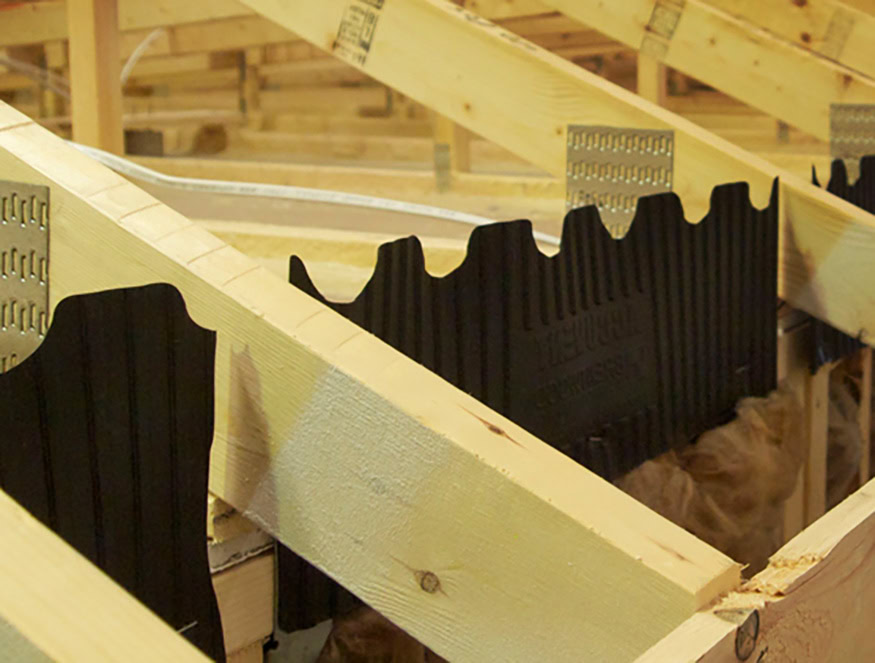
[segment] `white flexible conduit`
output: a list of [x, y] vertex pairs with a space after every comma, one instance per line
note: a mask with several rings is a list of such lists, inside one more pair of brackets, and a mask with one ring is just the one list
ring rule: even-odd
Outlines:
[[[277, 198], [370, 208], [441, 219], [477, 226], [492, 224], [494, 220], [479, 216], [442, 208], [352, 193], [301, 187], [190, 178], [167, 175], [139, 165], [116, 155], [91, 147], [70, 142], [72, 146], [106, 166], [126, 176], [154, 184], [195, 192], [244, 196]], [[547, 244], [559, 246], [559, 238], [534, 230], [534, 238]]]
[[121, 70], [120, 80], [123, 87], [126, 84], [134, 67], [141, 58], [145, 52], [153, 42], [166, 33], [166, 28], [157, 28], [144, 38], [131, 54]]

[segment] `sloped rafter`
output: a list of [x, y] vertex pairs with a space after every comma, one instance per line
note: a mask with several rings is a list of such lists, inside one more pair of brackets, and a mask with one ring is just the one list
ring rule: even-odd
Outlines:
[[609, 3], [592, 0], [541, 0], [547, 5], [663, 62], [787, 123], [823, 140], [830, 140], [830, 105], [834, 103], [875, 103], [875, 81], [788, 42], [708, 4], [706, 0], [619, 0]]
[[703, 0], [709, 5], [741, 18], [797, 45], [875, 79], [875, 16], [839, 0], [809, 0], [789, 3], [784, 0]]
[[774, 177], [780, 177], [782, 208], [780, 295], [796, 306], [849, 333], [871, 339], [875, 333], [875, 299], [867, 285], [875, 275], [869, 256], [875, 245], [875, 218], [683, 119], [553, 55], [458, 6], [436, 0], [412, 0], [402, 3], [386, 3], [378, 12], [365, 56], [338, 40], [339, 29], [359, 0], [328, 0], [288, 3], [277, 0], [244, 0], [250, 7], [360, 68], [368, 74], [455, 121], [557, 175], [565, 174], [567, 126], [572, 123], [675, 130], [674, 191], [680, 196], [688, 219], [697, 221], [706, 214], [713, 186], [739, 180], [749, 182], [753, 204], [765, 207]]
[[211, 460], [211, 490], [432, 648], [451, 660], [511, 659], [573, 661], [589, 654], [600, 660], [629, 661], [738, 580], [738, 568], [729, 559], [663, 519], [516, 426], [278, 278], [117, 175], [95, 163], [9, 107], [0, 104], [0, 172], [5, 179], [51, 186], [51, 306], [70, 294], [163, 281], [178, 287], [195, 322], [217, 331], [215, 440]]

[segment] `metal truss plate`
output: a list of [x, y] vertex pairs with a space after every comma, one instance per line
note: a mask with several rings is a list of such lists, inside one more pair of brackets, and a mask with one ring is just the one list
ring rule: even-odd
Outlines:
[[673, 175], [674, 132], [669, 130], [652, 130], [620, 128], [603, 126], [568, 125], [567, 157], [566, 206], [568, 210], [591, 205], [597, 205], [603, 223], [615, 238], [624, 235], [634, 216], [639, 197], [671, 191]]
[[859, 175], [859, 160], [864, 156], [875, 155], [875, 104], [830, 104], [830, 148], [832, 157], [844, 160], [847, 168], [849, 182], [855, 181]]
[[41, 186], [0, 180], [0, 372], [5, 372], [29, 356], [41, 343], [48, 329], [49, 303], [48, 263], [49, 257], [49, 188]]

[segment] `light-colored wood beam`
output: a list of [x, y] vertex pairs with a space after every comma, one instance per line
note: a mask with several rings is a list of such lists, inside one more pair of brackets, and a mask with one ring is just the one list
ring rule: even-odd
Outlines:
[[676, 2], [665, 0], [618, 0], [607, 6], [598, 0], [543, 0], [547, 4], [664, 63], [735, 97], [823, 140], [829, 140], [831, 103], [875, 103], [875, 81], [777, 38], [699, 0]]
[[[245, 0], [247, 5], [365, 71], [369, 75], [558, 176], [565, 176], [567, 126], [571, 123], [674, 130], [674, 189], [683, 203], [687, 218], [696, 221], [708, 212], [712, 187], [729, 182], [747, 181], [754, 205], [766, 205], [775, 178], [780, 176], [781, 214], [781, 261], [779, 293], [792, 304], [853, 335], [875, 338], [875, 297], [868, 286], [875, 278], [875, 264], [868, 258], [875, 247], [875, 217], [796, 178], [679, 117], [580, 68], [455, 5], [429, 0], [385, 4], [373, 18], [374, 30], [364, 35], [370, 46], [364, 54], [357, 38], [345, 41], [334, 38], [356, 10], [343, 0], [328, 0], [290, 4], [277, 0]], [[433, 53], [446, 53], [438, 66]], [[449, 53], [442, 45], [455, 45]], [[418, 38], [409, 39], [412, 29]]]
[[0, 658], [19, 663], [72, 663], [82, 661], [97, 663], [152, 663], [157, 660], [184, 663], [207, 663], [208, 659], [149, 610], [40, 522], [4, 492], [0, 491], [0, 584]]
[[872, 407], [873, 351], [871, 347], [865, 347], [860, 353], [861, 376], [860, 397], [860, 405], [858, 418], [862, 441], [863, 442], [859, 470], [860, 485], [866, 484], [872, 476], [871, 467]]
[[702, 0], [707, 4], [748, 22], [796, 45], [875, 79], [875, 16], [850, 6], [838, 0], [808, 0], [793, 2], [782, 0]]
[[[151, 29], [161, 26], [172, 26], [187, 23], [250, 15], [251, 11], [235, 0], [210, 0], [206, 2], [180, 2], [176, 0], [152, 0], [146, 3], [139, 0], [119, 0], [119, 27], [122, 31]], [[38, 2], [18, 3], [0, 9], [4, 28], [0, 32], [0, 47], [68, 39], [67, 16], [64, 2], [52, 0]]]
[[629, 662], [697, 610], [737, 583], [739, 568], [726, 557], [660, 517], [495, 412], [312, 299], [7, 106], [0, 106], [0, 166], [6, 179], [51, 186], [51, 307], [70, 294], [156, 282], [170, 283], [179, 289], [194, 321], [217, 331], [215, 435], [211, 456], [211, 491], [443, 656], [454, 661], [500, 659], [576, 661], [586, 657]]
[[827, 463], [829, 436], [829, 388], [830, 372], [834, 366], [828, 364], [820, 367], [816, 374], [806, 376], [804, 409], [806, 420], [806, 426], [809, 436], [809, 453], [804, 465], [804, 498], [805, 516], [803, 526], [808, 526], [824, 514], [827, 506]]
[[67, 0], [70, 47], [70, 78], [72, 97], [71, 104], [74, 141], [119, 154], [124, 153], [118, 26], [117, 0]]
[[[773, 555], [767, 568], [712, 607], [695, 615], [640, 658], [637, 663], [663, 663], [667, 661], [696, 661], [700, 663], [735, 663], [740, 660], [763, 663], [774, 661], [820, 661], [826, 663], [875, 660], [875, 553], [875, 481], [871, 481], [800, 534]], [[739, 627], [747, 618], [752, 620], [739, 636]], [[742, 660], [736, 653], [737, 649], [747, 657]], [[753, 628], [753, 620], [758, 618], [758, 628]]]
[[664, 105], [667, 95], [667, 69], [660, 61], [643, 53], [639, 53], [637, 57], [637, 94], [647, 100], [660, 106]]

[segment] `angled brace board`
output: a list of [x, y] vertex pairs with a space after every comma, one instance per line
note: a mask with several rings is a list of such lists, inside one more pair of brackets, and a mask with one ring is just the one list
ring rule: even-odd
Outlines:
[[[707, 213], [712, 187], [732, 182], [748, 181], [754, 206], [767, 206], [774, 178], [780, 177], [780, 245], [779, 294], [793, 305], [852, 333], [875, 334], [875, 293], [861, 285], [875, 280], [875, 266], [869, 258], [875, 247], [875, 220], [872, 216], [675, 115], [584, 70], [455, 5], [435, 0], [409, 0], [382, 4], [380, 9], [359, 0], [324, 0], [289, 3], [278, 0], [244, 0], [247, 5], [403, 93], [558, 176], [565, 176], [567, 125], [578, 124], [675, 130], [674, 191], [681, 197], [687, 219], [698, 220]], [[365, 36], [366, 51], [353, 40], [342, 49], [336, 43], [341, 25], [348, 26], [347, 9], [354, 7], [379, 12], [375, 26]], [[858, 280], [849, 273], [870, 274]]]
[[[745, 184], [715, 188], [710, 212], [698, 226], [686, 223], [677, 195], [665, 194], [642, 198], [633, 224], [623, 240], [612, 239], [594, 206], [577, 209], [566, 216], [560, 252], [549, 259], [536, 247], [529, 222], [499, 223], [474, 229], [463, 264], [448, 276], [433, 279], [425, 270], [422, 247], [414, 237], [381, 246], [374, 275], [353, 303], [330, 304], [335, 310], [610, 481], [674, 447], [680, 447], [732, 417], [738, 398], [767, 395], [775, 386], [777, 273], [777, 185], [769, 208], [760, 213], [749, 204]], [[327, 303], [310, 281], [302, 260], [290, 258], [290, 282]]]
[[442, 656], [455, 661], [522, 658], [573, 661], [589, 655], [599, 660], [629, 661], [739, 580], [737, 565], [472, 398], [293, 287], [5, 105], [0, 105], [0, 169], [5, 179], [51, 186], [53, 237], [51, 305], [72, 294], [165, 281], [180, 290], [193, 321], [217, 332], [215, 437], [211, 456], [210, 489]]
[[0, 650], [4, 660], [19, 663], [77, 662], [102, 663], [152, 663], [156, 661], [172, 661], [176, 663], [207, 663], [208, 659], [163, 622], [7, 495], [0, 490], [0, 588]]
[[[875, 213], [875, 155], [860, 159], [858, 180], [852, 185], [848, 181], [848, 174], [844, 160], [837, 159], [832, 162], [830, 180], [825, 188], [831, 193], [871, 213]], [[815, 318], [814, 322], [812, 351], [810, 361], [812, 373], [816, 371], [819, 367], [852, 354], [865, 346], [857, 338], [850, 336]], [[818, 184], [815, 171], [813, 175], [814, 183]]]
[[48, 334], [34, 353], [0, 378], [0, 487], [143, 603], [213, 659], [224, 661], [221, 623], [211, 583], [206, 546], [207, 475], [213, 423], [213, 369], [216, 335], [191, 323], [179, 292], [167, 285], [148, 286], [65, 298], [55, 309]]
[[706, 0], [615, 0], [608, 4], [593, 0], [544, 0], [545, 4], [663, 62], [787, 123], [823, 140], [829, 140], [830, 103], [875, 103], [875, 81], [848, 68], [825, 59], [776, 37], [761, 29], [709, 5]]

